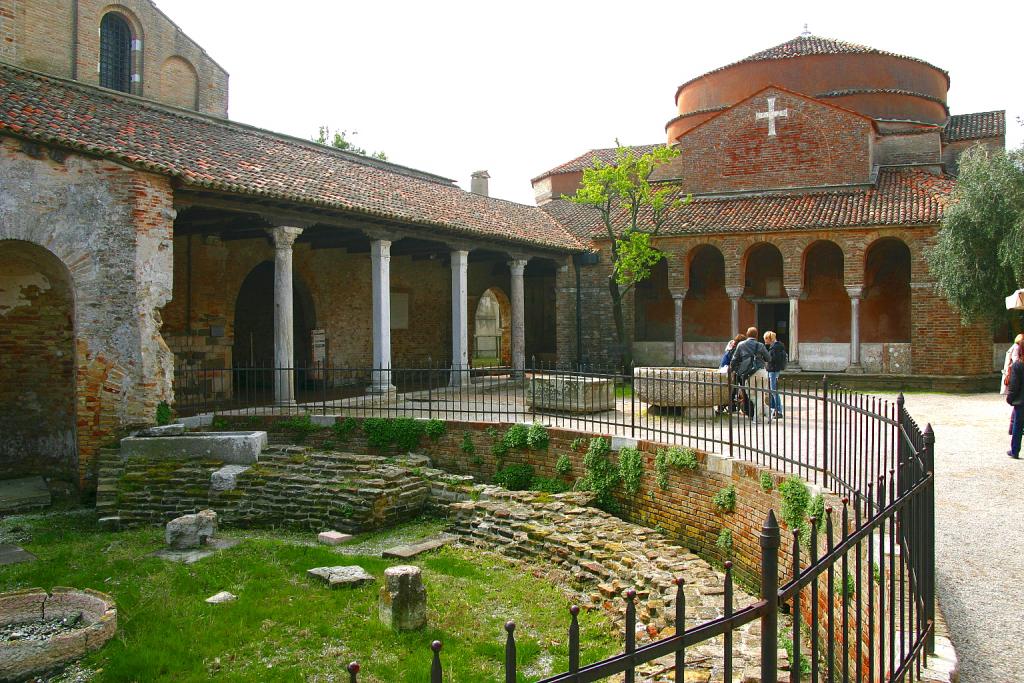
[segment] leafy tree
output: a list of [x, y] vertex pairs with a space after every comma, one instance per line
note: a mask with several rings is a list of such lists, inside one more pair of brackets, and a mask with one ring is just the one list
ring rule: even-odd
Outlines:
[[1004, 297], [1024, 285], [1024, 148], [1009, 152], [976, 146], [964, 152], [959, 161], [959, 175], [950, 203], [946, 208], [935, 246], [928, 254], [929, 265], [940, 289], [960, 314], [965, 323], [988, 319], [995, 323], [1006, 319]]
[[381, 151], [370, 153], [365, 149], [354, 144], [349, 138], [350, 135], [354, 136], [358, 134], [356, 130], [350, 133], [346, 130], [334, 131], [333, 134], [328, 126], [320, 126], [317, 136], [310, 139], [315, 143], [326, 145], [339, 149], [381, 160], [387, 161], [387, 156], [385, 152]]
[[608, 285], [613, 307], [613, 315], [621, 362], [624, 368], [632, 367], [632, 354], [624, 323], [623, 298], [636, 284], [650, 277], [651, 269], [665, 256], [650, 244], [671, 214], [682, 205], [692, 200], [691, 195], [679, 199], [677, 187], [653, 187], [650, 178], [656, 167], [679, 155], [678, 151], [669, 147], [659, 147], [646, 154], [639, 155], [633, 150], [616, 142], [615, 160], [608, 165], [595, 158], [592, 168], [584, 169], [581, 187], [568, 201], [596, 209], [600, 215], [605, 232], [611, 244], [611, 272]]

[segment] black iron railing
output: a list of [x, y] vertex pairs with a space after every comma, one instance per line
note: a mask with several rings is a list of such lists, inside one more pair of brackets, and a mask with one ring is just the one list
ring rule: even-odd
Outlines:
[[[841, 510], [827, 509], [823, 519], [812, 519], [803, 540], [798, 529], [784, 543], [774, 513], [768, 515], [761, 532], [761, 601], [742, 610], [732, 611], [732, 567], [727, 562], [724, 616], [638, 648], [635, 642], [635, 594], [626, 592], [625, 650], [620, 656], [582, 666], [575, 607], [569, 617], [569, 671], [544, 679], [545, 683], [597, 681], [620, 673], [633, 682], [637, 666], [673, 654], [676, 681], [683, 681], [686, 648], [722, 635], [724, 680], [732, 680], [732, 632], [751, 621], [761, 620], [761, 681], [777, 681], [778, 613], [785, 608], [793, 618], [790, 681], [893, 681], [917, 678], [934, 648], [935, 593], [934, 492], [934, 437], [929, 426], [922, 431], [905, 409], [902, 395], [894, 402], [858, 393], [819, 379], [784, 375], [777, 392], [770, 391], [766, 377], [741, 383], [712, 371], [677, 369], [618, 371], [590, 367], [569, 369], [532, 364], [528, 369], [426, 367], [414, 369], [324, 368], [255, 368], [177, 372], [177, 411], [184, 415], [214, 412], [228, 416], [309, 414], [510, 422], [542, 421], [550, 426], [690, 446], [734, 456], [816, 483], [842, 497]], [[517, 681], [514, 624], [507, 623], [505, 681]], [[441, 643], [433, 642], [432, 682], [442, 681]], [[675, 604], [676, 624], [684, 625], [685, 597], [679, 580]], [[788, 564], [787, 582], [779, 569], [780, 556]], [[356, 681], [359, 665], [349, 666], [351, 681]], [[800, 670], [803, 657], [809, 660], [806, 675]]]

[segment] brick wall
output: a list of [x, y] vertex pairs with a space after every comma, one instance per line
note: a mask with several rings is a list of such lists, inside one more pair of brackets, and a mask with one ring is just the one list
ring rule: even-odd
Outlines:
[[[187, 36], [149, 0], [124, 0], [114, 6], [102, 0], [78, 0], [74, 3], [63, 0], [0, 0], [0, 54], [0, 58], [23, 67], [66, 78], [74, 78], [89, 84], [98, 84], [99, 28], [102, 17], [109, 11], [118, 11], [132, 27], [133, 39], [141, 40], [142, 49], [132, 53], [132, 70], [141, 79], [132, 85], [132, 93], [170, 104], [220, 116], [227, 116], [228, 98], [228, 74], [198, 45]], [[74, 7], [78, 5], [76, 35]]]

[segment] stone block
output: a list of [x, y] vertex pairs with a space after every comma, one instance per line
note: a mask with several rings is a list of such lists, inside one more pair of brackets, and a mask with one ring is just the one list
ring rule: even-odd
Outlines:
[[332, 588], [347, 586], [355, 587], [374, 580], [373, 576], [357, 565], [339, 566], [313, 568], [307, 571], [308, 576], [322, 580]]
[[319, 543], [332, 546], [341, 544], [353, 538], [352, 535], [332, 530], [319, 533], [317, 539]]
[[594, 413], [613, 410], [615, 406], [615, 390], [613, 378], [580, 377], [570, 375], [555, 374], [551, 375], [532, 375], [528, 377], [528, 382], [525, 392], [525, 399], [527, 406], [536, 409], [575, 413]]
[[268, 440], [266, 431], [252, 431], [250, 432], [227, 432], [189, 433], [178, 436], [164, 436], [159, 438], [129, 437], [122, 440], [120, 446], [121, 457], [127, 459], [139, 457], [162, 460], [182, 460], [199, 459], [216, 460], [227, 464], [250, 465], [257, 462], [259, 454], [267, 446]]
[[211, 604], [220, 604], [236, 600], [237, 596], [227, 591], [221, 591], [211, 596], [205, 600], [206, 603]]
[[165, 531], [166, 544], [173, 550], [185, 550], [197, 548], [208, 543], [214, 537], [217, 527], [217, 513], [212, 510], [204, 510], [195, 514], [185, 515], [172, 520], [167, 525]]
[[728, 404], [730, 386], [726, 376], [718, 373], [716, 369], [700, 368], [639, 367], [634, 369], [634, 387], [636, 398], [643, 402], [660, 407], [697, 408], [709, 408]]
[[250, 466], [240, 465], [226, 465], [211, 474], [211, 480], [210, 482], [212, 491], [230, 491], [236, 488], [238, 475], [248, 470]]
[[425, 540], [418, 543], [401, 545], [387, 549], [382, 552], [382, 558], [389, 559], [408, 559], [415, 556], [441, 547], [449, 543], [454, 539], [450, 536], [445, 535]]
[[385, 569], [385, 582], [380, 591], [379, 604], [379, 616], [382, 622], [389, 625], [396, 630], [403, 631], [422, 629], [426, 624], [426, 591], [422, 581], [421, 568], [408, 565], [399, 565]]
[[185, 425], [180, 423], [149, 427], [136, 432], [133, 436], [143, 438], [154, 438], [172, 436], [182, 436], [185, 432]]

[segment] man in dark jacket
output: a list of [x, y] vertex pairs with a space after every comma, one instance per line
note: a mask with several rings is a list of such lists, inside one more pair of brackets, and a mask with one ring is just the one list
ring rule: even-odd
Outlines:
[[788, 362], [788, 356], [785, 346], [778, 338], [774, 331], [765, 331], [764, 336], [764, 343], [767, 348], [770, 359], [767, 365], [767, 370], [769, 379], [771, 412], [771, 419], [783, 419], [783, 410], [781, 397], [778, 391], [778, 384], [780, 373], [785, 369]]
[[740, 385], [747, 387], [744, 392], [747, 396], [746, 409], [746, 414], [756, 422], [759, 414], [755, 404], [763, 404], [762, 414], [768, 413], [765, 409], [769, 403], [769, 382], [766, 367], [770, 359], [766, 346], [760, 341], [757, 327], [750, 327], [747, 331], [747, 338], [737, 345], [730, 363], [730, 368]]
[[1011, 440], [1010, 450], [1006, 454], [1012, 458], [1019, 459], [1022, 437], [1024, 433], [1024, 362], [1018, 360], [1010, 367], [1008, 390], [1006, 400], [1013, 408]]

